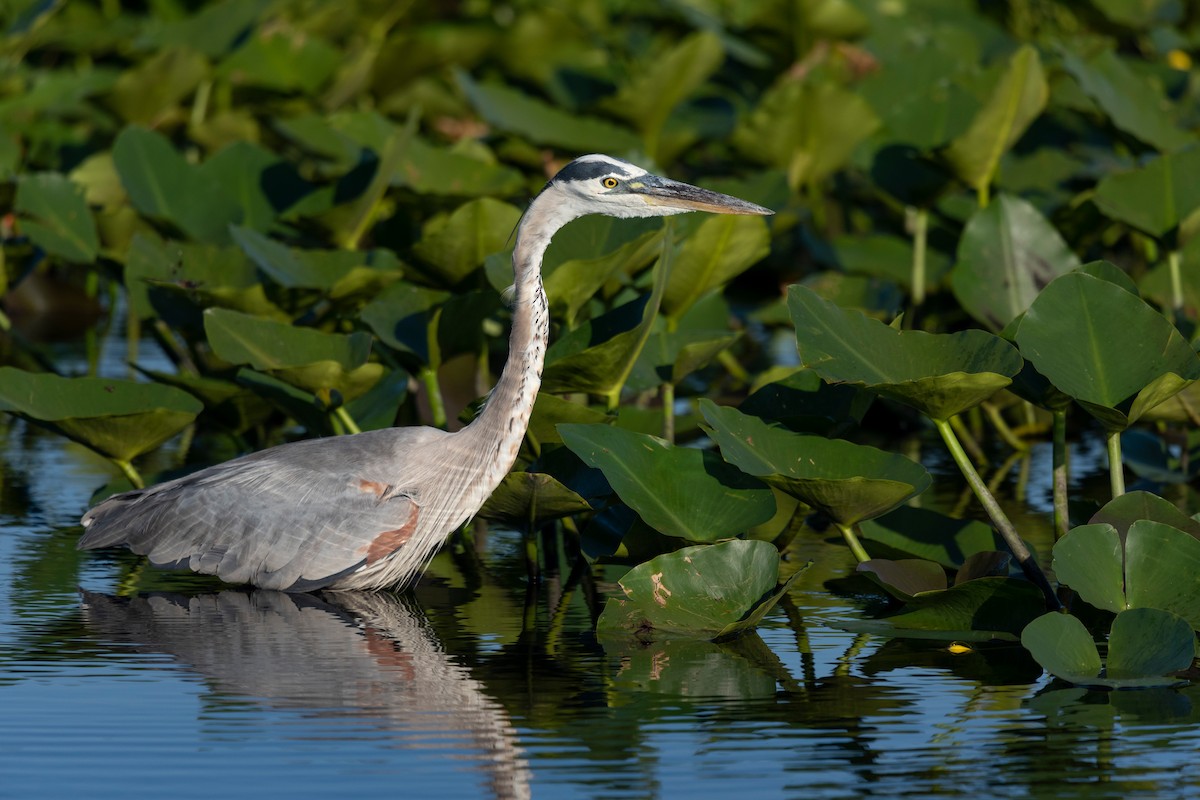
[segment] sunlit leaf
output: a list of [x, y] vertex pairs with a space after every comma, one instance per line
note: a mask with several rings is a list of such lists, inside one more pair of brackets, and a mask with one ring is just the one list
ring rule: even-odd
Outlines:
[[713, 289], [722, 286], [767, 255], [769, 248], [769, 237], [766, 223], [761, 216], [716, 215], [704, 220], [684, 242], [674, 263], [662, 301], [662, 311], [668, 319], [677, 320], [701, 297]]
[[567, 446], [587, 464], [602, 471], [615, 492], [650, 525], [664, 534], [698, 542], [710, 542], [738, 535], [770, 518], [774, 514], [775, 502], [771, 492], [763, 483], [724, 462], [714, 452], [673, 446], [657, 438], [605, 425], [560, 425], [558, 430]]
[[481, 198], [466, 203], [448, 216], [435, 218], [426, 224], [421, 238], [414, 246], [413, 251], [444, 286], [455, 286], [482, 265], [487, 255], [504, 248], [522, 214], [515, 206], [489, 198]]

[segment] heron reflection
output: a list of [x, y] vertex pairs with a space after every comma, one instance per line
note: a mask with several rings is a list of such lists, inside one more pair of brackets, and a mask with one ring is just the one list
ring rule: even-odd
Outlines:
[[168, 654], [204, 677], [215, 691], [251, 698], [270, 707], [306, 710], [318, 716], [357, 715], [386, 724], [400, 747], [424, 748], [433, 738], [444, 744], [448, 736], [462, 740], [462, 750], [453, 756], [475, 761], [492, 796], [504, 799], [529, 797], [529, 768], [519, 746], [517, 734], [505, 711], [463, 665], [454, 664], [420, 610], [404, 597], [382, 593], [339, 592], [318, 596], [259, 590], [231, 591], [200, 595], [150, 594], [126, 599], [85, 592], [83, 598], [84, 623], [94, 635], [130, 646], [138, 652]]

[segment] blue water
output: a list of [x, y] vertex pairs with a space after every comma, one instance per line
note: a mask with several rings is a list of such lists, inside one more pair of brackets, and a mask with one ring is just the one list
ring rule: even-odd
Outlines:
[[[594, 639], [586, 588], [551, 570], [543, 584], [527, 592], [519, 536], [493, 529], [477, 562], [456, 551], [441, 555], [414, 594], [297, 597], [232, 590], [187, 575], [150, 571], [123, 553], [76, 553], [77, 519], [95, 489], [114, 476], [106, 463], [82, 449], [16, 421], [0, 423], [0, 798], [384, 797], [695, 798], [1023, 797], [1162, 798], [1200, 796], [1200, 760], [1196, 759], [1200, 690], [1088, 693], [1051, 681], [1014, 645], [993, 645], [955, 656], [942, 643], [894, 640], [842, 631], [838, 623], [863, 616], [859, 602], [830, 593], [824, 584], [849, 572], [851, 556], [837, 542], [805, 541], [793, 561], [816, 561], [758, 632], [729, 645], [676, 641], [648, 645], [599, 643]], [[1045, 524], [1044, 500], [1029, 496], [1011, 509], [1019, 525]], [[1038, 447], [1030, 465], [1030, 487], [1045, 486], [1049, 455]], [[961, 487], [943, 477], [948, 506]], [[1085, 468], [1095, 451], [1085, 447], [1075, 457]]]

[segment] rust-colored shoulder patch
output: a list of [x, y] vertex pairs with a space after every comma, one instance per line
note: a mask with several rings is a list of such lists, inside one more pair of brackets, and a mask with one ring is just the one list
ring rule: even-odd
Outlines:
[[356, 484], [356, 488], [365, 493], [370, 493], [374, 494], [381, 499], [393, 488], [389, 485], [381, 482], [363, 479], [359, 479]]
[[415, 504], [408, 519], [400, 528], [384, 531], [375, 536], [366, 548], [366, 560], [368, 565], [388, 556], [398, 550], [407, 543], [415, 532], [419, 511]]

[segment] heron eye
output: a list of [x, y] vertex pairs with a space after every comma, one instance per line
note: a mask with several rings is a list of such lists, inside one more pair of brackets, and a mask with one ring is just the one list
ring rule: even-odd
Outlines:
[[619, 182], [615, 177], [608, 176], [602, 180], [602, 184], [605, 188], [610, 189], [616, 188]]

